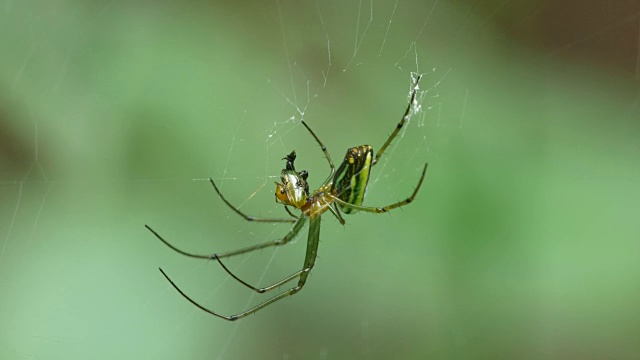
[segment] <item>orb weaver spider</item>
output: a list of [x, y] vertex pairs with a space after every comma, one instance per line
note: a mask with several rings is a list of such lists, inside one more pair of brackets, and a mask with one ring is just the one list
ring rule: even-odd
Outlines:
[[[304, 121], [301, 122], [321, 148], [330, 168], [329, 176], [314, 193], [310, 194], [307, 181], [308, 175], [307, 171], [296, 171], [294, 164], [296, 157], [294, 150], [282, 160], [286, 160], [285, 168], [281, 172], [281, 183], [276, 182], [276, 202], [283, 205], [292, 218], [261, 218], [248, 215], [230, 203], [221, 193], [213, 179], [209, 179], [216, 192], [223, 202], [236, 213], [247, 221], [267, 223], [293, 223], [292, 227], [284, 237], [274, 240], [228, 252], [208, 255], [190, 253], [177, 248], [167, 241], [149, 226], [144, 225], [151, 233], [172, 250], [186, 256], [199, 259], [216, 260], [227, 274], [246, 287], [260, 294], [273, 290], [293, 280], [298, 279], [297, 285], [241, 313], [227, 316], [204, 307], [184, 293], [160, 267], [160, 272], [178, 292], [192, 304], [210, 314], [226, 320], [233, 321], [250, 315], [281, 299], [298, 293], [304, 286], [315, 263], [319, 241], [321, 215], [327, 211], [331, 212], [341, 224], [345, 223], [340, 212], [347, 214], [359, 211], [375, 213], [384, 213], [392, 209], [407, 205], [413, 201], [424, 180], [428, 164], [425, 163], [418, 183], [412, 194], [404, 200], [382, 207], [372, 207], [362, 206], [371, 168], [377, 164], [381, 156], [404, 125], [416, 100], [418, 85], [422, 75], [418, 75], [412, 89], [409, 102], [402, 118], [394, 130], [374, 157], [371, 145], [363, 145], [348, 149], [344, 159], [340, 166], [336, 169], [326, 148], [322, 142]], [[258, 288], [242, 280], [227, 268], [221, 259], [238, 255], [269, 247], [285, 245], [295, 238], [308, 220], [309, 228], [306, 253], [302, 269], [283, 279], [269, 286]], [[302, 212], [299, 216], [292, 215], [288, 205]]]

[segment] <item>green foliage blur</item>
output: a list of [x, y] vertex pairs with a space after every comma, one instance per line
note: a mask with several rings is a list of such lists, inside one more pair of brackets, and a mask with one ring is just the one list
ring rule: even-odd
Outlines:
[[[578, 8], [544, 2], [308, 2], [18, 1], [0, 1], [0, 359], [591, 359], [640, 357], [640, 220], [640, 128], [639, 8], [632, 1], [604, 6], [589, 0]], [[388, 205], [411, 194], [425, 162], [429, 162], [428, 176], [415, 202], [388, 215], [350, 214], [343, 228], [328, 213], [323, 220], [319, 258], [303, 292], [232, 324], [205, 314], [178, 295], [156, 269], [160, 265], [192, 298], [225, 315], [240, 312], [267, 299], [237, 284], [214, 262], [189, 259], [172, 252], [143, 228], [147, 223], [180, 248], [204, 254], [234, 249], [285, 235], [288, 225], [247, 224], [220, 201], [207, 179], [215, 179], [228, 199], [249, 214], [267, 217], [287, 216], [273, 200], [273, 190], [286, 154], [296, 149], [298, 168], [309, 170], [311, 187], [319, 185], [329, 173], [321, 151], [299, 122], [303, 118], [323, 141], [338, 164], [348, 147], [370, 143], [377, 150], [397, 123], [407, 103], [412, 73], [423, 73], [421, 107], [374, 171], [365, 205]], [[229, 268], [250, 283], [263, 287], [301, 269], [307, 232], [294, 245], [228, 260]]]

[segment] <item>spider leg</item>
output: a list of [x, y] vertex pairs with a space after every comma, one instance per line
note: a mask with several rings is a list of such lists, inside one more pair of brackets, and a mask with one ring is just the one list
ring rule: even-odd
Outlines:
[[292, 218], [296, 219], [300, 218], [299, 217], [295, 215], [291, 212], [287, 206], [284, 206], [284, 207], [286, 211]]
[[338, 208], [336, 204], [332, 204], [335, 206], [328, 206], [328, 208], [336, 218], [337, 218], [341, 225], [345, 225], [345, 221], [343, 217], [342, 217]]
[[184, 251], [174, 246], [166, 240], [161, 236], [154, 230], [149, 226], [145, 224], [145, 228], [146, 228], [153, 234], [162, 242], [167, 246], [176, 252], [189, 257], [201, 259], [212, 259], [212, 255], [207, 255], [195, 254]]
[[211, 255], [210, 258], [216, 258], [220, 259], [234, 256], [243, 254], [254, 251], [274, 246], [281, 246], [287, 244], [297, 236], [299, 232], [305, 224], [308, 217], [303, 215], [301, 215], [289, 232], [282, 238], [271, 241], [264, 242], [259, 244], [223, 253], [215, 254]]
[[232, 277], [237, 281], [248, 288], [256, 292], [261, 294], [267, 292], [283, 285], [301, 276], [304, 272], [309, 270], [304, 269], [300, 270], [289, 276], [281, 280], [280, 280], [273, 284], [265, 287], [259, 288], [255, 287], [241, 279], [227, 268], [224, 264], [220, 259], [216, 257], [216, 259], [225, 271]]
[[[237, 208], [230, 203], [222, 194], [213, 180], [214, 179], [209, 179], [215, 190], [224, 203], [228, 205], [233, 211], [248, 221], [259, 222], [295, 222], [296, 219], [272, 218], [261, 218], [247, 215], [242, 212]], [[290, 215], [294, 216], [289, 212]]]
[[275, 240], [265, 242], [251, 246], [224, 253], [206, 255], [204, 254], [196, 254], [187, 252], [176, 247], [167, 241], [148, 225], [144, 226], [157, 237], [163, 243], [174, 251], [186, 256], [199, 259], [219, 259], [238, 255], [273, 246], [278, 246], [285, 245], [294, 238], [295, 238], [305, 223], [307, 218], [306, 216], [301, 216], [296, 222], [290, 231], [282, 238]]
[[323, 150], [324, 155], [328, 162], [330, 167], [330, 174], [325, 182], [327, 184], [329, 180], [333, 179], [333, 177], [335, 173], [335, 167], [327, 150], [326, 147], [311, 129], [304, 121], [301, 121], [302, 123], [311, 134], [319, 145], [320, 145], [322, 152]]
[[398, 134], [400, 130], [404, 125], [407, 119], [415, 100], [418, 89], [418, 84], [423, 74], [419, 74], [416, 80], [412, 91], [410, 100], [404, 113], [400, 121], [396, 126], [396, 127], [387, 140], [379, 150], [376, 155], [372, 163], [372, 167], [378, 163], [379, 159], [390, 144]]
[[426, 163], [423, 169], [421, 176], [417, 185], [414, 191], [411, 196], [404, 200], [393, 204], [382, 207], [370, 207], [355, 205], [342, 200], [336, 196], [332, 196], [333, 201], [338, 204], [342, 206], [365, 212], [380, 213], [384, 213], [392, 209], [404, 206], [412, 202], [416, 196], [424, 180], [428, 164]]
[[299, 285], [275, 296], [264, 302], [244, 312], [238, 314], [230, 315], [223, 315], [205, 307], [194, 300], [184, 293], [160, 267], [159, 269], [160, 271], [166, 279], [184, 298], [197, 307], [206, 312], [217, 317], [230, 321], [234, 321], [247, 316], [256, 312], [272, 303], [277, 301], [283, 298], [293, 295], [302, 289], [303, 285]]
[[[320, 221], [320, 215], [310, 221], [306, 255], [303, 269], [271, 286], [265, 289], [270, 290], [296, 278], [300, 277], [297, 285], [265, 301], [250, 309], [235, 315], [222, 315], [201, 305], [184, 293], [170, 278], [161, 268], [159, 270], [175, 289], [187, 300], [202, 310], [210, 314], [226, 320], [233, 321], [250, 315], [275, 302], [284, 298], [295, 294], [301, 290], [305, 284], [309, 274], [315, 263], [319, 241]], [[255, 290], [259, 290], [239, 279], [228, 271], [224, 265], [220, 262], [224, 269], [236, 279], [246, 286]]]

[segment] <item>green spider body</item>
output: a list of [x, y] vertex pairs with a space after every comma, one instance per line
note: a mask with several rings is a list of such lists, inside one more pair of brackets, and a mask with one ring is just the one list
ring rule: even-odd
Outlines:
[[362, 206], [374, 157], [372, 145], [363, 145], [348, 149], [343, 162], [332, 177], [330, 182], [323, 184], [313, 195], [309, 195], [309, 187], [307, 181], [308, 173], [304, 171], [296, 172], [294, 164], [296, 154], [294, 150], [282, 160], [286, 160], [286, 166], [281, 173], [281, 183], [276, 182], [276, 202], [299, 209], [310, 218], [314, 218], [329, 210], [335, 213], [330, 207], [335, 198], [340, 199], [342, 203], [336, 202], [337, 208], [345, 214], [350, 214], [359, 211], [351, 206]]
[[[220, 198], [236, 213], [247, 221], [262, 223], [294, 223], [288, 233], [281, 238], [226, 252], [211, 254], [197, 254], [184, 251], [172, 245], [149, 226], [144, 225], [158, 239], [174, 251], [188, 257], [209, 260], [216, 260], [229, 275], [241, 284], [259, 294], [269, 292], [297, 279], [297, 283], [292, 287], [243, 312], [228, 316], [209, 309], [192, 299], [180, 289], [162, 269], [159, 270], [175, 289], [190, 302], [207, 313], [229, 321], [240, 319], [256, 312], [277, 301], [295, 294], [303, 288], [314, 265], [317, 255], [320, 236], [321, 215], [327, 211], [331, 212], [341, 224], [345, 223], [340, 213], [350, 214], [359, 211], [374, 213], [384, 213], [411, 203], [414, 199], [425, 177], [428, 164], [424, 165], [420, 178], [412, 194], [404, 200], [383, 207], [370, 207], [362, 206], [372, 167], [376, 165], [382, 155], [408, 119], [413, 105], [417, 107], [416, 96], [421, 74], [415, 80], [411, 93], [411, 97], [404, 114], [387, 140], [375, 155], [370, 144], [349, 148], [341, 165], [336, 169], [325, 146], [304, 121], [300, 121], [320, 146], [330, 167], [330, 173], [326, 180], [311, 195], [309, 188], [307, 171], [296, 171], [294, 164], [297, 154], [293, 151], [283, 159], [287, 161], [280, 175], [281, 182], [276, 182], [275, 201], [284, 206], [291, 218], [262, 218], [246, 214], [226, 200], [212, 179], [209, 180]], [[235, 256], [267, 248], [285, 245], [295, 238], [308, 221], [309, 225], [306, 253], [302, 268], [291, 275], [268, 286], [256, 287], [242, 280], [227, 268], [221, 259]], [[293, 215], [286, 206], [290, 206], [301, 212], [299, 216]]]
[[[338, 198], [349, 204], [360, 206], [364, 200], [366, 189], [370, 175], [370, 171], [373, 159], [373, 148], [368, 144], [348, 149], [343, 162], [337, 170], [333, 180], [332, 186], [335, 191]], [[346, 214], [355, 213], [356, 209], [338, 204], [339, 209]]]

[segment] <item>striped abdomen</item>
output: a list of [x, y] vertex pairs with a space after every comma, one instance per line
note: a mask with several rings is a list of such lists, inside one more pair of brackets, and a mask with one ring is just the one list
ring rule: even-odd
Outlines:
[[[373, 156], [373, 148], [368, 144], [348, 149], [344, 160], [336, 172], [333, 181], [333, 187], [337, 194], [337, 197], [346, 202], [356, 205], [361, 205], [364, 199], [366, 188], [368, 183]], [[357, 210], [338, 205], [340, 209], [346, 214], [354, 212]]]

